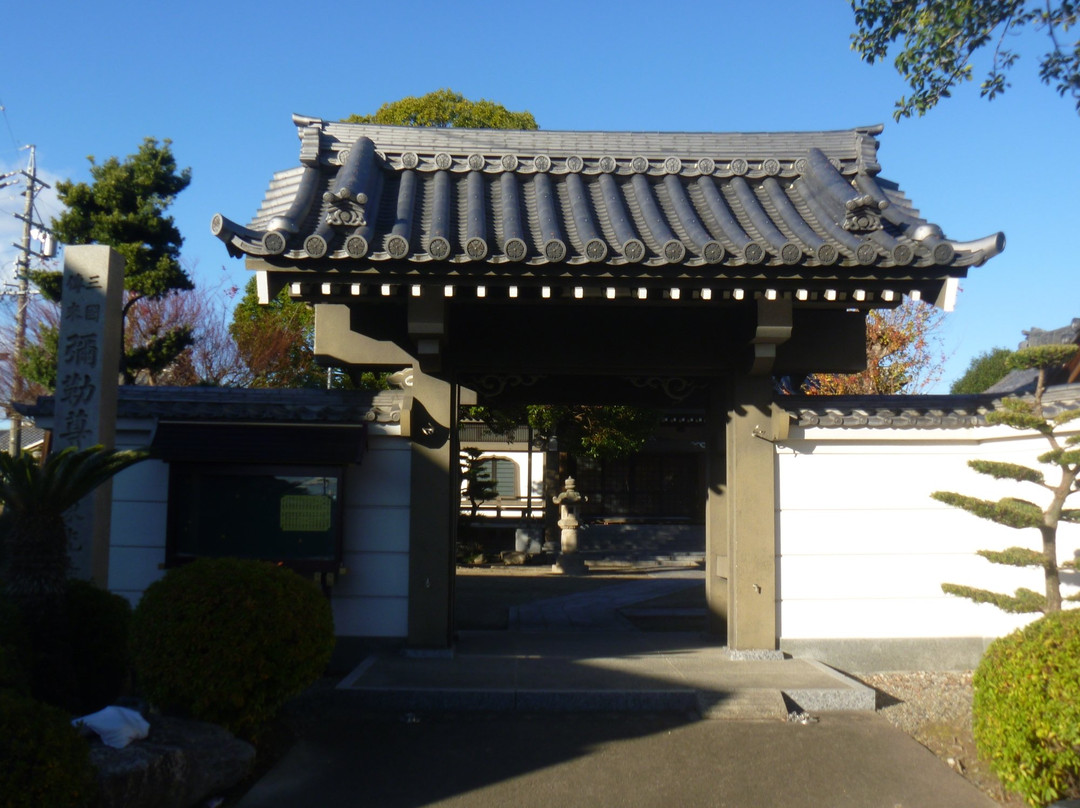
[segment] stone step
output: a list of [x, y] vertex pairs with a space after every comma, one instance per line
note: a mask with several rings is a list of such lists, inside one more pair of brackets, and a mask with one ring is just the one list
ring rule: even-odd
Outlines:
[[780, 690], [765, 688], [748, 688], [732, 691], [698, 691], [699, 714], [706, 719], [729, 720], [784, 720], [788, 714], [787, 705]]

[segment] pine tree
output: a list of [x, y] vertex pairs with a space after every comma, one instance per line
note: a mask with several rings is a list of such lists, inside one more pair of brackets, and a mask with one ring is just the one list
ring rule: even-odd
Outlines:
[[[1032, 399], [1010, 398], [1004, 400], [1002, 408], [986, 415], [990, 424], [1003, 424], [1022, 431], [1034, 431], [1045, 437], [1050, 449], [1038, 457], [1039, 462], [1058, 470], [1057, 482], [1048, 481], [1043, 471], [1012, 463], [972, 459], [968, 465], [977, 472], [994, 478], [1034, 484], [1050, 492], [1050, 503], [1043, 508], [1030, 501], [1010, 497], [994, 502], [951, 492], [934, 492], [932, 498], [998, 524], [1017, 529], [1033, 528], [1041, 532], [1042, 550], [1014, 546], [1002, 551], [980, 550], [978, 554], [993, 563], [1019, 567], [1041, 567], [1044, 571], [1045, 595], [1020, 587], [1013, 596], [953, 583], [942, 584], [942, 591], [981, 603], [990, 603], [1005, 611], [1015, 613], [1061, 611], [1060, 568], [1076, 568], [1074, 560], [1059, 564], [1057, 558], [1057, 529], [1061, 522], [1080, 522], [1080, 509], [1065, 509], [1067, 497], [1077, 491], [1080, 472], [1080, 433], [1065, 438], [1060, 431], [1065, 425], [1080, 418], [1080, 409], [1067, 410], [1048, 417], [1043, 405], [1047, 369], [1064, 365], [1078, 352], [1076, 345], [1048, 345], [1020, 349], [1009, 358], [1010, 369], [1038, 369], [1038, 379], [1035, 393]], [[1080, 600], [1075, 594], [1067, 600]]]
[[[68, 209], [50, 223], [58, 240], [69, 245], [100, 244], [112, 247], [125, 258], [123, 315], [126, 321], [139, 301], [160, 299], [175, 291], [193, 289], [192, 281], [179, 261], [183, 239], [171, 216], [165, 214], [175, 197], [191, 183], [190, 168], [179, 170], [169, 142], [146, 138], [137, 152], [121, 161], [114, 156], [99, 164], [90, 156], [92, 183], [58, 182], [56, 187], [59, 199]], [[142, 372], [154, 376], [194, 342], [192, 327], [175, 324], [135, 339], [136, 329], [124, 327], [125, 341], [120, 370], [126, 383], [134, 383]], [[31, 278], [48, 300], [61, 301], [62, 273], [55, 271], [31, 272]], [[35, 367], [25, 367], [27, 378], [49, 386], [50, 379], [34, 375]]]

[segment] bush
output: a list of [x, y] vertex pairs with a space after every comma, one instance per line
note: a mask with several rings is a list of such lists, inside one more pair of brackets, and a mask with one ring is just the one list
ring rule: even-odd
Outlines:
[[131, 616], [131, 606], [124, 597], [109, 593], [86, 581], [69, 580], [65, 592], [64, 617], [60, 626], [62, 634], [29, 631], [25, 617], [14, 603], [0, 594], [0, 687], [9, 687], [30, 693], [37, 699], [78, 715], [94, 712], [114, 702], [123, 691], [129, 679], [128, 635]]
[[987, 760], [1006, 788], [1018, 792], [1034, 807], [1070, 796], [1080, 796], [1080, 610], [1069, 610], [1047, 615], [990, 645], [974, 675], [973, 729], [980, 756]]
[[28, 693], [30, 684], [30, 672], [32, 665], [29, 635], [22, 620], [19, 609], [0, 591], [0, 689], [9, 688]]
[[315, 584], [289, 570], [263, 562], [232, 559], [203, 559], [173, 570], [146, 590], [133, 615], [131, 641], [136, 677], [146, 696], [161, 709], [226, 726], [230, 731], [250, 738], [287, 700], [318, 678], [328, 664], [334, 643], [333, 624], [329, 602]]
[[126, 598], [103, 590], [88, 581], [70, 580], [67, 589], [67, 619], [76, 689], [74, 702], [80, 715], [89, 714], [113, 703], [123, 693], [129, 677], [129, 661], [128, 642], [132, 610]]
[[6, 808], [74, 808], [91, 805], [97, 791], [96, 774], [90, 762], [88, 744], [70, 724], [69, 718], [60, 710], [11, 691], [0, 690], [0, 775], [0, 803]]

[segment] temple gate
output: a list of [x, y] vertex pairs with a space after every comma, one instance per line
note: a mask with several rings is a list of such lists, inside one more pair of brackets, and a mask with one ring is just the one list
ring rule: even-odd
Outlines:
[[632, 133], [429, 129], [336, 123], [297, 116], [301, 165], [275, 175], [259, 210], [246, 227], [216, 214], [211, 228], [258, 276], [264, 301], [283, 289], [316, 307], [316, 353], [325, 361], [359, 370], [413, 368], [410, 405], [402, 427], [412, 440], [409, 641], [414, 647], [447, 647], [453, 630], [454, 543], [459, 505], [457, 411], [462, 402], [605, 403], [699, 406], [707, 413], [706, 567], [710, 630], [725, 634], [734, 650], [776, 649], [778, 636], [774, 441], [786, 436], [787, 418], [773, 402], [775, 376], [858, 371], [865, 368], [865, 314], [870, 309], [898, 306], [905, 295], [950, 308], [960, 278], [1004, 248], [1001, 232], [970, 243], [951, 240], [918, 213], [895, 183], [879, 178], [877, 127], [825, 132], [758, 134]]

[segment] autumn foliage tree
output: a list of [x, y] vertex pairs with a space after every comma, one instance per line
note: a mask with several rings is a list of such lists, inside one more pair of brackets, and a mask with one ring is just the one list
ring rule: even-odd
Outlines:
[[872, 310], [867, 316], [866, 338], [867, 352], [867, 370], [852, 374], [813, 374], [802, 383], [802, 392], [815, 395], [885, 395], [923, 392], [941, 377], [945, 361], [939, 331], [944, 321], [944, 311], [922, 302], [906, 298], [900, 307], [892, 309]]
[[234, 340], [240, 356], [250, 375], [248, 384], [253, 387], [296, 388], [315, 388], [325, 386], [326, 371], [315, 364], [313, 345], [314, 333], [314, 311], [307, 303], [291, 300], [286, 287], [266, 305], [259, 304], [256, 279], [252, 277], [247, 284], [243, 296], [235, 308], [229, 332]]
[[[1076, 345], [1043, 345], [1018, 350], [1009, 359], [1010, 370], [1038, 369], [1036, 392], [1031, 399], [1013, 397], [1004, 399], [1002, 408], [986, 415], [988, 422], [1040, 434], [1047, 441], [1048, 451], [1038, 457], [1039, 462], [1050, 467], [1057, 479], [1048, 479], [1044, 471], [1013, 463], [971, 459], [968, 464], [974, 471], [999, 479], [1035, 485], [1049, 494], [1049, 503], [1043, 507], [1031, 501], [1010, 497], [994, 502], [952, 492], [934, 492], [933, 499], [963, 509], [981, 518], [1015, 529], [1033, 528], [1039, 531], [1042, 541], [1040, 550], [1017, 546], [1001, 551], [982, 550], [977, 553], [993, 563], [1019, 567], [1037, 567], [1043, 570], [1046, 590], [1041, 594], [1024, 587], [1009, 595], [952, 583], [942, 584], [943, 591], [981, 603], [990, 603], [1005, 611], [1016, 613], [1061, 611], [1060, 567], [1076, 569], [1075, 560], [1059, 564], [1057, 556], [1057, 531], [1061, 522], [1080, 523], [1080, 509], [1065, 509], [1066, 500], [1077, 491], [1080, 474], [1080, 434], [1062, 435], [1063, 428], [1080, 418], [1080, 409], [1065, 410], [1050, 416], [1044, 407], [1046, 369], [1065, 365], [1078, 351]], [[1071, 596], [1068, 600], [1080, 600], [1080, 596]]]

